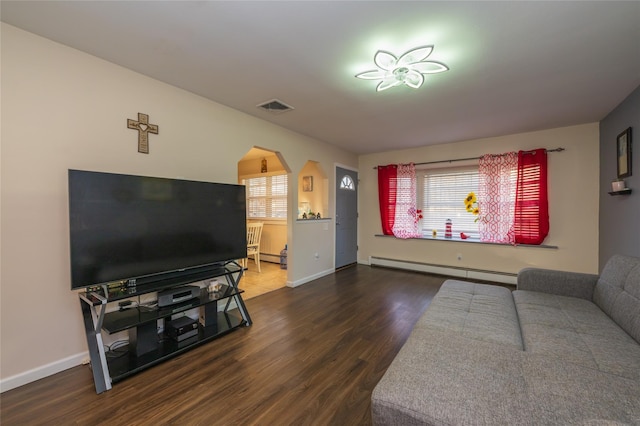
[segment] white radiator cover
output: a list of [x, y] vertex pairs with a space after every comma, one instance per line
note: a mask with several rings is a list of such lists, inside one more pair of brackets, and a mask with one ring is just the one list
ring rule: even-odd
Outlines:
[[517, 284], [517, 274], [507, 273], [495, 271], [480, 270], [417, 262], [408, 261], [370, 256], [369, 261], [370, 265], [382, 266], [400, 269], [416, 271], [469, 279], [473, 279], [515, 285]]
[[280, 251], [287, 245], [286, 222], [281, 224], [276, 224], [267, 222], [264, 224], [260, 244], [260, 252], [261, 260], [270, 261], [277, 263], [279, 263], [279, 257]]

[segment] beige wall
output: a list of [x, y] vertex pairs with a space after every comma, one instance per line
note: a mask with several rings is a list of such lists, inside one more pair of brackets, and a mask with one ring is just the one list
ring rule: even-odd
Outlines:
[[[521, 268], [532, 266], [592, 273], [598, 273], [598, 200], [599, 138], [598, 123], [441, 145], [361, 156], [359, 164], [360, 180], [359, 192], [360, 196], [359, 262], [367, 263], [372, 256], [458, 267], [512, 273], [517, 273]], [[377, 172], [372, 168], [379, 164], [421, 162], [473, 157], [488, 153], [500, 153], [509, 151], [534, 149], [540, 147], [548, 148], [565, 147], [566, 151], [559, 153], [552, 153], [548, 155], [549, 175], [550, 233], [543, 244], [556, 245], [558, 249], [531, 248], [429, 240], [403, 240], [386, 237], [376, 237], [381, 231], [377, 191]], [[462, 254], [462, 260], [457, 260], [457, 254]]]
[[[69, 273], [67, 169], [71, 168], [230, 183], [237, 183], [237, 162], [256, 144], [282, 154], [292, 172], [290, 204], [297, 207], [296, 177], [308, 159], [318, 161], [325, 170], [331, 170], [336, 161], [357, 166], [357, 159], [354, 155], [255, 118], [83, 53], [52, 42], [2, 23], [1, 88], [2, 92], [1, 225], [1, 249], [2, 257], [0, 311], [0, 353], [2, 388], [77, 364], [87, 350], [78, 298], [70, 289]], [[290, 250], [288, 280], [295, 284], [327, 271], [327, 265], [309, 260], [319, 244], [331, 252], [334, 238], [331, 232], [318, 232], [295, 224], [296, 209], [291, 209], [287, 234]], [[125, 127], [127, 118], [137, 118], [137, 112], [149, 114], [151, 123], [159, 125], [159, 135], [150, 135], [150, 155], [137, 154], [137, 133]], [[332, 212], [334, 196], [332, 192], [329, 196]]]
[[[239, 161], [237, 165], [238, 181], [247, 178], [263, 176], [266, 175], [261, 172], [262, 158], [254, 158], [256, 159], [243, 160]], [[287, 171], [284, 165], [280, 161], [277, 155], [272, 154], [270, 155], [265, 155], [264, 159], [267, 161], [268, 170], [265, 174], [282, 174]]]
[[[328, 197], [327, 179], [326, 175], [317, 162], [309, 161], [302, 169], [297, 177], [298, 181], [298, 197], [299, 203], [298, 207], [300, 207], [300, 203], [308, 203], [311, 213], [320, 213], [322, 217], [329, 217], [327, 195]], [[303, 179], [308, 176], [312, 177], [312, 183], [311, 191], [304, 191]]]

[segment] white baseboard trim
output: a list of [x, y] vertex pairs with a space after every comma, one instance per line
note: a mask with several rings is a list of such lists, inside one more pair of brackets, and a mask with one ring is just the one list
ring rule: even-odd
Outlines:
[[493, 271], [480, 270], [449, 266], [407, 261], [369, 256], [369, 264], [372, 266], [383, 266], [393, 268], [409, 270], [462, 278], [496, 282], [501, 283], [515, 285], [517, 284], [517, 274], [508, 273]]
[[287, 281], [286, 285], [293, 288], [309, 282], [327, 275], [329, 275], [335, 272], [335, 270], [333, 269], [327, 269], [327, 270], [317, 273], [299, 280], [293, 281]]
[[88, 352], [83, 352], [54, 362], [22, 373], [12, 376], [0, 380], [0, 393], [13, 389], [71, 368], [85, 363], [89, 358]]

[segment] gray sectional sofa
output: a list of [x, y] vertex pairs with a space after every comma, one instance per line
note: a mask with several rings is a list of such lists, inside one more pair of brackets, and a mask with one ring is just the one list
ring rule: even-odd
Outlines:
[[428, 308], [418, 321], [408, 339], [374, 390], [372, 396], [372, 416], [374, 425], [601, 425], [640, 424], [640, 259], [617, 255], [609, 260], [600, 276], [539, 269], [524, 269], [518, 275], [517, 291], [503, 287], [452, 280], [446, 281]]

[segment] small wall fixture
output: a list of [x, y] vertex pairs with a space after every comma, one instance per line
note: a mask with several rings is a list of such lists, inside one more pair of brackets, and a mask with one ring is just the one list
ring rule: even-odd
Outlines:
[[432, 45], [415, 48], [406, 52], [398, 58], [390, 52], [379, 50], [374, 57], [374, 62], [378, 69], [364, 72], [356, 75], [357, 78], [372, 80], [381, 80], [375, 91], [382, 91], [403, 84], [415, 89], [419, 88], [424, 82], [424, 75], [438, 73], [450, 70], [445, 64], [438, 62], [425, 60], [432, 52], [434, 48]]
[[629, 194], [633, 191], [632, 190], [626, 187], [625, 181], [622, 179], [619, 179], [612, 181], [612, 191], [608, 193], [611, 195], [625, 195]]

